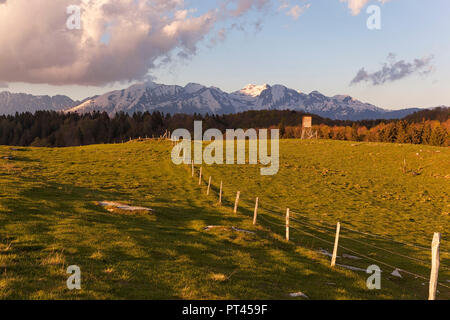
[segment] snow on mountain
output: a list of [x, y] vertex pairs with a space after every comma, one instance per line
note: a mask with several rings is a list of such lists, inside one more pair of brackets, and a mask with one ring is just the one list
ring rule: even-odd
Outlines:
[[190, 83], [184, 86], [158, 84], [153, 82], [135, 84], [125, 89], [113, 91], [78, 102], [64, 96], [36, 96], [24, 94], [14, 94], [7, 92], [0, 93], [0, 114], [10, 114], [16, 112], [43, 110], [63, 110], [67, 112], [86, 113], [96, 111], [106, 112], [111, 116], [118, 112], [123, 112], [131, 114], [135, 112], [156, 111], [173, 114], [177, 113], [224, 114], [241, 112], [251, 110], [292, 110], [308, 112], [333, 119], [356, 120], [382, 118], [400, 118], [421, 109], [407, 109], [395, 111], [390, 111], [379, 108], [371, 104], [362, 102], [347, 95], [326, 96], [315, 90], [308, 94], [280, 85], [255, 85], [251, 84], [236, 92], [228, 93], [216, 87], [207, 87], [200, 84]]
[[13, 114], [17, 112], [34, 112], [38, 110], [60, 110], [76, 106], [81, 102], [78, 101], [74, 101], [70, 98], [66, 96], [61, 95], [57, 95], [52, 97], [46, 95], [44, 96], [35, 96], [30, 94], [20, 93], [12, 93], [5, 91], [0, 93], [0, 114], [7, 114], [5, 115]]
[[67, 111], [82, 113], [96, 111], [104, 111], [111, 115], [121, 111], [129, 113], [150, 111], [161, 111], [167, 113], [228, 113], [234, 112], [236, 104], [228, 94], [215, 87], [206, 87], [199, 84], [191, 83], [184, 87], [173, 85], [166, 85], [150, 82], [134, 85], [126, 89], [113, 91], [87, 101]]
[[199, 84], [193, 83], [188, 83], [184, 88], [186, 93], [192, 94], [197, 92], [205, 88], [204, 86]]
[[95, 110], [104, 111], [111, 115], [121, 111], [129, 113], [140, 111], [159, 111], [167, 113], [204, 113], [218, 114], [235, 113], [250, 110], [283, 110], [287, 109], [308, 112], [333, 119], [356, 120], [388, 117], [412, 113], [418, 109], [412, 109], [393, 113], [370, 104], [361, 102], [347, 95], [339, 95], [332, 97], [328, 97], [317, 91], [306, 94], [296, 90], [290, 89], [282, 85], [258, 85], [250, 84], [238, 91], [231, 93], [227, 93], [215, 87], [208, 87], [194, 83], [189, 83], [184, 87], [173, 85], [158, 84], [150, 82], [143, 84], [137, 84], [123, 90], [110, 92], [96, 98], [91, 99], [76, 107], [68, 110], [70, 112], [90, 112]]
[[253, 97], [258, 97], [261, 93], [263, 91], [269, 88], [270, 87], [266, 84], [262, 85], [258, 85], [250, 84], [248, 85], [236, 93], [240, 94]]

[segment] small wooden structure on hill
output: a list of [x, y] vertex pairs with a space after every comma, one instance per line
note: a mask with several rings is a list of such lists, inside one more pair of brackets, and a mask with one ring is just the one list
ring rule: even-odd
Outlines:
[[311, 139], [316, 138], [316, 140], [318, 136], [317, 131], [313, 130], [312, 125], [312, 116], [303, 116], [302, 121], [302, 134], [301, 139]]

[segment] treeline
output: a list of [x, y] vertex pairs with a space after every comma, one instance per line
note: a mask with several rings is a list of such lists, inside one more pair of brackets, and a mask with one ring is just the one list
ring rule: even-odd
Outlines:
[[[443, 123], [435, 120], [418, 123], [407, 122], [406, 120], [400, 120], [387, 123], [381, 123], [371, 128], [355, 123], [351, 126], [340, 126], [316, 125], [312, 127], [317, 133], [318, 138], [327, 139], [356, 141], [379, 142], [422, 144], [438, 146], [450, 146], [450, 119]], [[302, 133], [301, 127], [283, 127], [282, 123], [279, 127], [284, 138], [300, 138]]]
[[[178, 128], [185, 128], [193, 132], [194, 120], [203, 120], [203, 131], [213, 127], [223, 131], [229, 128], [262, 128], [279, 127], [283, 138], [301, 138], [301, 121], [305, 113], [293, 111], [262, 110], [260, 111], [251, 111], [235, 114], [221, 115], [177, 114], [173, 115], [154, 112], [137, 113], [130, 115], [123, 113], [118, 113], [114, 117], [110, 117], [105, 113], [96, 112], [88, 114], [66, 113], [51, 111], [39, 111], [35, 113], [18, 113], [14, 115], [0, 116], [0, 145], [55, 147], [74, 146], [104, 143], [116, 143], [142, 137], [160, 137], [166, 130], [170, 132]], [[428, 144], [444, 146], [449, 144], [449, 132], [450, 124], [448, 116], [448, 107], [434, 113], [444, 121], [425, 120], [425, 116], [431, 116], [418, 113], [412, 119], [399, 121], [373, 120], [353, 122], [327, 119], [312, 115], [314, 124], [320, 138], [362, 141], [373, 141]]]
[[16, 114], [13, 116], [4, 116], [0, 117], [0, 144], [4, 145], [50, 147], [78, 146], [83, 145], [117, 142], [126, 139], [142, 136], [148, 136], [159, 135], [166, 130], [166, 125], [167, 121], [163, 115], [159, 113], [149, 114], [135, 114], [131, 116], [121, 113], [111, 118], [105, 113], [80, 114], [72, 113], [68, 114], [52, 111], [39, 111], [33, 114], [29, 113]]
[[422, 122], [428, 120], [436, 120], [440, 122], [446, 122], [450, 117], [450, 108], [448, 107], [438, 107], [438, 108], [422, 110], [414, 113], [405, 117], [404, 120], [411, 122]]
[[[110, 118], [106, 113], [95, 112], [86, 114], [66, 113], [51, 111], [39, 111], [35, 113], [18, 113], [14, 115], [0, 116], [0, 145], [56, 147], [73, 146], [104, 143], [115, 143], [141, 137], [159, 137], [167, 130], [172, 131], [179, 128], [185, 128], [193, 132], [194, 120], [203, 120], [203, 130], [211, 128], [216, 128], [223, 131], [228, 128], [265, 128], [276, 125], [282, 122], [288, 125], [298, 125], [305, 114], [300, 112], [290, 111], [262, 110], [264, 111], [250, 111], [237, 114], [219, 115], [211, 115], [163, 114], [159, 112], [136, 113], [132, 115], [124, 113], [119, 113]], [[352, 123], [348, 121], [334, 121], [313, 115], [314, 123], [333, 125], [347, 125]]]
[[343, 140], [398, 143], [421, 144], [440, 146], [450, 146], [450, 108], [446, 107], [433, 108], [435, 109], [418, 111], [400, 120], [381, 121], [377, 120], [378, 123], [367, 126], [360, 122], [356, 122], [349, 126], [336, 125], [332, 126], [322, 125], [316, 126], [317, 131], [320, 138]]

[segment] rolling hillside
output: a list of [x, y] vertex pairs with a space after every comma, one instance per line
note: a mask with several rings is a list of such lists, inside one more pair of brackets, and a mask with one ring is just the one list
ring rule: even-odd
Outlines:
[[[400, 270], [401, 278], [392, 276], [393, 266], [426, 278], [430, 272], [430, 244], [434, 232], [442, 232], [440, 281], [438, 299], [449, 299], [450, 261], [449, 187], [450, 155], [448, 148], [425, 146], [319, 140], [315, 141], [281, 140], [280, 172], [274, 176], [260, 176], [257, 165], [203, 166], [203, 178], [198, 186], [198, 166], [192, 179], [190, 165], [175, 166], [170, 160], [171, 142], [154, 141], [53, 149], [0, 147], [0, 299], [287, 299], [290, 293], [302, 292], [312, 299], [427, 299], [428, 289], [426, 280]], [[353, 271], [339, 266], [333, 269], [326, 253], [331, 251], [337, 220], [343, 225], [340, 244], [352, 252], [339, 248], [338, 263], [359, 268], [364, 271]], [[96, 204], [97, 201], [113, 201], [152, 208], [154, 213], [111, 212]], [[367, 290], [365, 268], [376, 263], [382, 268], [382, 290]], [[69, 291], [66, 287], [68, 265], [79, 265], [82, 273], [82, 290]], [[287, 206], [291, 209], [291, 242], [284, 241], [284, 214]], [[259, 197], [258, 225], [252, 226], [254, 198]], [[224, 183], [223, 206], [217, 205], [220, 180]], [[232, 209], [237, 190], [241, 192], [238, 213], [234, 214]], [[211, 194], [206, 196], [208, 176], [212, 176]], [[207, 226], [222, 226], [207, 230]]]

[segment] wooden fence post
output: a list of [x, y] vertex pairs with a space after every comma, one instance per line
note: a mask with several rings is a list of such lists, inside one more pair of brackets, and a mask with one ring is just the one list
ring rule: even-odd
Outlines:
[[234, 208], [234, 213], [237, 213], [238, 204], [240, 195], [240, 191], [238, 191], [236, 197]]
[[441, 234], [439, 233], [434, 233], [434, 235], [432, 243], [432, 266], [430, 279], [429, 290], [429, 300], [434, 300], [436, 299], [436, 295], [438, 279], [438, 274], [440, 262], [440, 254], [439, 245], [440, 247]]
[[192, 159], [191, 164], [192, 177], [194, 177], [194, 162]]
[[291, 209], [287, 208], [286, 215], [286, 240], [289, 241], [289, 230], [290, 224], [289, 222], [290, 210]]
[[209, 195], [210, 191], [211, 180], [212, 178], [210, 175], [209, 179], [207, 191], [207, 195]]
[[253, 221], [253, 225], [256, 225], [257, 218], [258, 204], [259, 198], [257, 197], [256, 199], [254, 213]]
[[199, 178], [199, 185], [201, 185], [201, 180], [202, 182], [201, 178], [202, 180], [202, 167], [200, 167]]
[[219, 201], [220, 206], [222, 203], [222, 193], [223, 185], [223, 181], [221, 181], [220, 186]]
[[333, 253], [331, 261], [331, 267], [334, 267], [336, 263], [337, 254], [338, 248], [339, 237], [340, 231], [340, 222], [337, 223], [337, 224], [335, 240], [334, 246]]

